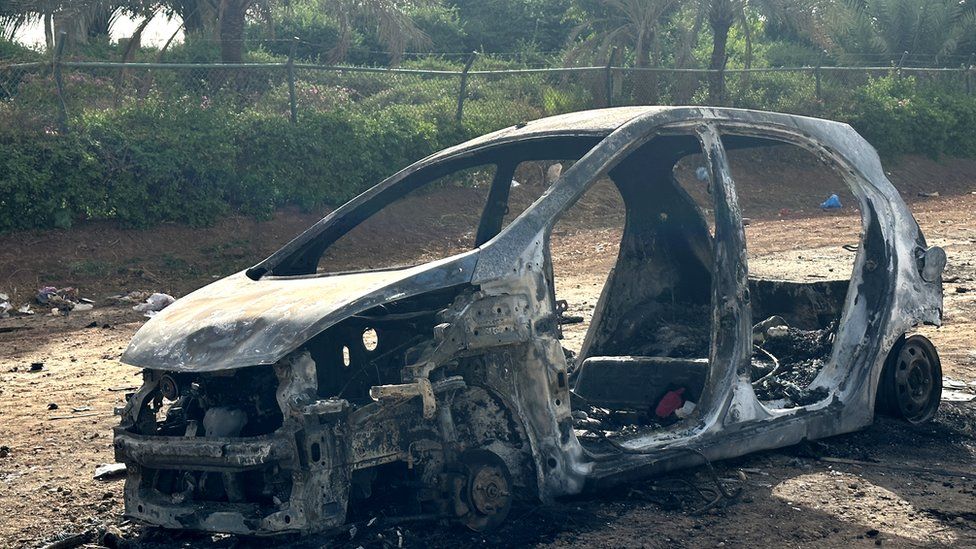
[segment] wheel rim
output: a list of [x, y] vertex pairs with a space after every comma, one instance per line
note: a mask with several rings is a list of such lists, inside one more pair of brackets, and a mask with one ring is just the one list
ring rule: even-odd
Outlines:
[[907, 420], [914, 422], [923, 421], [931, 417], [939, 403], [940, 394], [941, 375], [937, 357], [918, 340], [908, 340], [898, 354], [894, 376], [897, 406], [901, 415]]

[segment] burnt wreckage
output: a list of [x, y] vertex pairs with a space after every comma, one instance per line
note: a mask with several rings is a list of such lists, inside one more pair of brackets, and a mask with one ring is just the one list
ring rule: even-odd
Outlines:
[[[874, 149], [847, 125], [813, 118], [732, 109], [635, 107], [573, 113], [520, 124], [442, 151], [399, 172], [333, 212], [258, 265], [193, 292], [155, 317], [136, 334], [121, 361], [144, 369], [144, 384], [129, 399], [114, 439], [117, 459], [127, 464], [125, 515], [160, 527], [259, 535], [320, 532], [364, 517], [358, 509], [396, 493], [407, 494], [405, 514], [455, 518], [477, 531], [499, 524], [515, 498], [544, 501], [670, 470], [856, 430], [870, 424], [877, 408], [918, 422], [933, 416], [941, 393], [941, 370], [935, 348], [912, 328], [941, 322], [944, 251], [927, 246], [919, 227], [884, 173]], [[748, 278], [743, 223], [726, 152], [771, 142], [797, 145], [836, 165], [859, 203], [863, 228], [851, 280], [796, 283]], [[338, 238], [401, 196], [451, 172], [487, 164], [497, 169], [471, 246], [467, 252], [413, 267], [332, 274], [317, 273], [320, 258]], [[574, 360], [564, 353], [548, 243], [554, 224], [597, 179], [609, 176], [624, 200], [626, 217], [619, 255], [604, 287], [580, 353]], [[566, 158], [576, 160], [535, 202], [503, 228], [513, 171], [519, 162]], [[715, 215], [713, 234], [701, 210], [676, 182], [672, 167], [689, 154], [702, 154]], [[657, 312], [668, 307], [698, 314], [676, 315], [676, 322], [706, 329], [703, 343], [677, 350], [653, 338]], [[666, 422], [621, 422], [622, 412], [653, 409], [676, 386], [695, 407]], [[804, 350], [795, 360], [815, 365], [804, 379], [770, 383], [789, 367], [758, 340], [785, 337]]]

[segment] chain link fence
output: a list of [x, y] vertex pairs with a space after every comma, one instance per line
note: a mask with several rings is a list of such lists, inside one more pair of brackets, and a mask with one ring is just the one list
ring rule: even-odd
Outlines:
[[976, 94], [976, 68], [966, 62], [956, 67], [917, 67], [903, 59], [889, 65], [867, 66], [803, 66], [724, 70], [724, 78], [707, 69], [635, 68], [599, 66], [493, 70], [480, 68], [473, 57], [459, 70], [394, 69], [317, 65], [293, 62], [238, 64], [128, 63], [52, 60], [54, 61], [0, 65], [0, 115], [7, 124], [44, 131], [67, 130], [70, 120], [87, 112], [131, 107], [145, 101], [190, 102], [205, 107], [212, 104], [297, 120], [304, 113], [328, 111], [348, 107], [367, 112], [398, 105], [432, 104], [461, 120], [470, 117], [504, 125], [514, 118], [525, 119], [583, 109], [611, 106], [655, 104], [715, 104], [813, 114], [823, 113], [824, 107], [851, 100], [851, 92], [872, 78], [886, 75], [913, 76], [917, 85], [936, 86], [959, 93]]

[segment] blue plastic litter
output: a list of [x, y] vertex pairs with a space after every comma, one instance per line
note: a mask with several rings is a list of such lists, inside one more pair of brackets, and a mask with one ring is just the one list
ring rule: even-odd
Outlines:
[[842, 204], [837, 194], [833, 194], [819, 206], [824, 210], [831, 209], [838, 209], [842, 208]]
[[695, 174], [697, 179], [702, 182], [707, 182], [709, 179], [709, 175], [708, 170], [703, 166], [699, 166], [696, 170]]

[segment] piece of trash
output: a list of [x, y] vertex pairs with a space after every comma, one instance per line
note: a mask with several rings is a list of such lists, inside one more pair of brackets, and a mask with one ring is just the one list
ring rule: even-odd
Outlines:
[[83, 412], [91, 411], [93, 409], [89, 406], [81, 406], [77, 407], [72, 407], [72, 412], [76, 413]]
[[670, 416], [677, 410], [682, 407], [684, 403], [684, 399], [682, 395], [686, 389], [680, 388], [668, 392], [661, 398], [655, 410], [656, 415], [660, 418], [665, 418]]
[[80, 303], [75, 305], [72, 311], [75, 312], [88, 311], [93, 309], [95, 307], [89, 303]]
[[705, 166], [700, 166], [696, 169], [695, 174], [697, 179], [702, 182], [707, 182], [709, 179], [709, 173]]
[[520, 184], [517, 180], [513, 179], [512, 178], [511, 184], [511, 188], [516, 188], [520, 186]]
[[36, 297], [37, 302], [41, 304], [47, 304], [51, 296], [55, 295], [58, 289], [49, 285], [38, 290]]
[[954, 289], [956, 293], [966, 293], [970, 291], [969, 287], [963, 286], [958, 286]]
[[36, 313], [31, 309], [31, 308], [29, 304], [25, 304], [17, 309], [18, 314], [28, 315], [32, 315]]
[[942, 380], [943, 387], [947, 387], [953, 389], [957, 389], [964, 388], [968, 385], [963, 381], [944, 376]]
[[947, 402], [969, 402], [976, 399], [976, 394], [969, 393], [952, 389], [943, 389], [941, 397], [941, 400]]
[[30, 372], [34, 372], [41, 371], [44, 367], [44, 363], [42, 362], [33, 362], [35, 363], [31, 363], [29, 370]]
[[563, 167], [561, 163], [556, 163], [548, 167], [546, 174], [546, 182], [551, 183], [557, 180], [561, 175]]
[[133, 310], [145, 313], [147, 317], [151, 317], [156, 313], [164, 309], [175, 302], [175, 298], [167, 294], [161, 293], [154, 293], [146, 299], [145, 303], [140, 304], [133, 307]]
[[842, 208], [842, 205], [838, 195], [832, 193], [822, 204], [821, 202], [820, 208], [825, 210], [830, 209], [838, 209]]
[[0, 301], [9, 301], [9, 295], [5, 293], [0, 293]]
[[357, 527], [354, 525], [349, 528], [349, 534], [350, 540], [354, 539], [358, 531]]
[[936, 191], [937, 192], [918, 192], [917, 195], [919, 197], [923, 197], [930, 198], [939, 197], [940, 193]]
[[10, 452], [10, 448], [7, 446], [0, 446], [0, 458], [5, 458], [9, 456]]
[[126, 465], [123, 463], [113, 463], [109, 464], [101, 464], [96, 467], [93, 478], [96, 480], [109, 480], [123, 476], [126, 471]]
[[779, 337], [779, 331], [774, 332], [775, 336], [770, 334], [770, 329], [781, 327], [788, 328], [788, 323], [780, 315], [773, 315], [753, 326], [753, 342], [758, 344], [764, 342], [766, 338], [775, 337]]
[[50, 410], [56, 410], [60, 407], [59, 406], [57, 403], [52, 403], [54, 402], [47, 404], [47, 409]]
[[680, 419], [684, 419], [690, 416], [693, 412], [696, 407], [696, 403], [691, 401], [686, 401], [681, 407], [674, 411], [674, 414]]
[[13, 308], [8, 301], [0, 301], [0, 318], [7, 318], [9, 315], [9, 311]]

